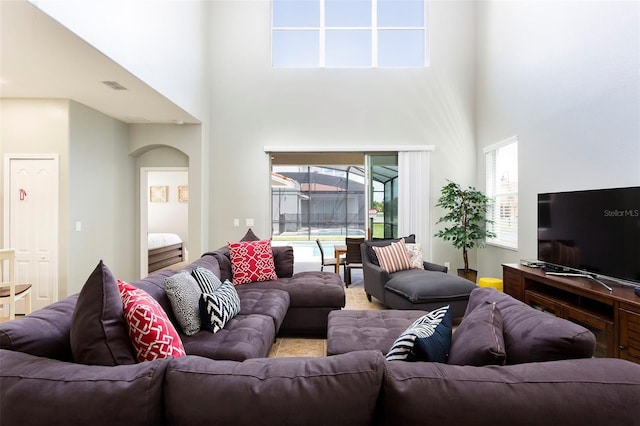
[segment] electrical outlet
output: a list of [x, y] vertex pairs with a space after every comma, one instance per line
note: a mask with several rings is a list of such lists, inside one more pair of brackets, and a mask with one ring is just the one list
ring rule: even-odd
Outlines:
[[240, 220], [237, 218], [236, 217], [233, 221], [233, 226], [235, 227], [239, 227], [240, 225]]
[[447, 269], [448, 272], [450, 269], [450, 262], [445, 262], [444, 265]]
[[254, 219], [250, 218], [246, 218], [246, 226], [249, 227], [254, 226]]

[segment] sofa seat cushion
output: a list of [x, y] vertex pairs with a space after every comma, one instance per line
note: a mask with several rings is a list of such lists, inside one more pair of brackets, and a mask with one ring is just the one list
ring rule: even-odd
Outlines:
[[370, 425], [375, 423], [376, 409], [384, 372], [384, 359], [378, 351], [363, 351], [331, 357], [313, 358], [294, 358], [252, 359], [241, 363], [225, 361], [214, 362], [198, 357], [188, 357], [173, 360], [167, 372], [164, 404], [167, 409], [167, 424], [179, 425], [219, 424], [224, 425], [266, 425], [270, 424], [293, 425]]
[[182, 341], [187, 355], [196, 355], [212, 359], [241, 361], [252, 358], [266, 357], [275, 339], [275, 328], [273, 319], [269, 316], [256, 314], [244, 315], [238, 314], [226, 324], [224, 328], [213, 334], [204, 330], [192, 336], [183, 336]]
[[47, 424], [66, 425], [159, 425], [164, 423], [163, 407], [164, 381], [168, 360], [159, 360], [136, 364], [115, 366], [100, 366], [69, 363], [46, 358], [42, 358], [19, 352], [0, 350], [0, 419], [1, 425], [43, 425]]
[[433, 271], [413, 269], [391, 273], [390, 278], [386, 283], [384, 288], [389, 291], [395, 293], [404, 297], [413, 303], [419, 303], [437, 301], [441, 301], [446, 302], [450, 300], [466, 299], [476, 286], [474, 283], [454, 275]]
[[387, 310], [375, 311], [353, 310], [337, 310], [329, 313], [327, 336], [327, 355], [334, 355], [361, 350], [378, 350], [386, 355], [395, 341], [413, 322], [428, 312], [418, 310]]
[[502, 316], [503, 334], [506, 352], [506, 364], [513, 364], [579, 358], [588, 358], [592, 356], [595, 349], [595, 337], [591, 331], [575, 323], [532, 308], [528, 305], [506, 294], [491, 288], [478, 288], [471, 293], [465, 316], [487, 303], [495, 303]]
[[276, 335], [279, 330], [286, 315], [289, 307], [290, 301], [289, 293], [283, 290], [264, 288], [257, 288], [250, 285], [246, 285], [236, 287], [240, 300], [240, 315], [261, 314], [273, 318]]
[[289, 293], [291, 307], [328, 307], [339, 308], [344, 307], [345, 301], [344, 285], [340, 276], [331, 272], [313, 271], [299, 272], [290, 278], [282, 278], [272, 281], [258, 282], [244, 285], [252, 288], [275, 289], [283, 290]]

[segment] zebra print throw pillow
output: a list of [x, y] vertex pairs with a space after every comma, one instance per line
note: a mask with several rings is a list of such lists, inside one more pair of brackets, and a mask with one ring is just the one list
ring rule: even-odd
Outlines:
[[452, 320], [449, 305], [432, 311], [418, 319], [398, 337], [387, 354], [386, 359], [392, 361], [398, 360], [409, 361], [425, 361], [446, 363], [451, 344], [452, 332]]
[[203, 267], [198, 267], [192, 270], [191, 274], [198, 284], [200, 288], [203, 293], [212, 293], [220, 287], [222, 283], [218, 277], [211, 271]]
[[230, 320], [237, 315], [240, 310], [240, 300], [237, 292], [233, 284], [226, 279], [219, 288], [212, 293], [202, 293], [200, 300], [200, 309], [201, 325], [202, 329], [210, 331], [214, 333], [222, 329], [226, 324]]

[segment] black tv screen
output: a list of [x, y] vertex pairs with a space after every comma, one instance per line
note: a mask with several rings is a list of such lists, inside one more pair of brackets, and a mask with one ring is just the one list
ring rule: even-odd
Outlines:
[[640, 187], [621, 188], [538, 194], [538, 259], [549, 264], [597, 274], [640, 284]]

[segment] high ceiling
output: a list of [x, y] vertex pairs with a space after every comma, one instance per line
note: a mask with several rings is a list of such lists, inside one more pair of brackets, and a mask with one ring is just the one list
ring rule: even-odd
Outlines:
[[[48, 16], [27, 1], [14, 1], [0, 0], [0, 98], [35, 98], [72, 99], [107, 115], [127, 123], [200, 123], [197, 119], [179, 107]], [[115, 90], [102, 82], [115, 81], [128, 90]]]

